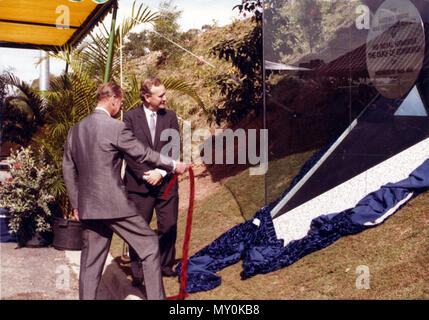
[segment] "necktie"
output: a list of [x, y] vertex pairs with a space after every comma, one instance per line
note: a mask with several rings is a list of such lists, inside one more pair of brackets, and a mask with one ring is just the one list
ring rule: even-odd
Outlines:
[[156, 127], [155, 118], [156, 114], [157, 113], [153, 112], [150, 117], [150, 123], [149, 127], [151, 135], [152, 140], [152, 144], [154, 144], [155, 134]]

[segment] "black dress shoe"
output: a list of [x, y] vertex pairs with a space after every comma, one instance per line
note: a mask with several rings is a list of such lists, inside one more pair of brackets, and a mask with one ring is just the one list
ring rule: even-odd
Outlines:
[[162, 271], [162, 275], [166, 277], [176, 277], [177, 275], [177, 274], [173, 269], [169, 268], [167, 269], [163, 269]]

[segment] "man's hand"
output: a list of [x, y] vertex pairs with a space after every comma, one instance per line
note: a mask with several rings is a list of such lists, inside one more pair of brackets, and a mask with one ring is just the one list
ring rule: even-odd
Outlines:
[[79, 221], [80, 221], [79, 216], [78, 209], [76, 208], [74, 209], [73, 210], [73, 214], [76, 220]]
[[177, 162], [176, 164], [175, 173], [180, 174], [180, 175], [184, 173], [189, 170], [189, 165], [185, 163], [181, 162]]
[[161, 184], [162, 180], [162, 176], [160, 172], [156, 170], [149, 170], [144, 173], [143, 178], [145, 180], [151, 185], [153, 186], [157, 186]]

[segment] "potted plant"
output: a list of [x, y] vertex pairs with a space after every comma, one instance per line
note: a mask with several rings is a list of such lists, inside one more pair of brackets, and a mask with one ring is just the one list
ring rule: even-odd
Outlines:
[[[40, 92], [10, 73], [6, 73], [3, 77], [7, 84], [16, 88], [19, 94], [9, 97], [5, 101], [2, 115], [4, 124], [1, 128], [3, 140], [15, 142], [25, 147], [32, 145], [34, 150], [42, 149], [41, 159], [46, 162], [44, 167], [49, 168], [50, 180], [44, 186], [50, 196], [49, 208], [50, 212], [49, 222], [50, 239], [53, 235], [53, 247], [64, 249], [77, 250], [81, 248], [81, 224], [76, 221], [71, 221], [72, 217], [61, 171], [62, 154], [68, 129], [79, 119], [76, 115], [76, 105], [81, 105], [86, 103], [85, 99], [81, 99], [81, 103], [77, 104], [75, 99], [91, 97], [87, 92], [79, 91], [75, 87], [94, 89], [84, 85], [77, 86], [76, 81], [72, 83], [73, 76], [65, 75], [58, 77], [53, 77], [50, 82], [52, 92]], [[28, 106], [23, 110], [31, 110], [27, 113], [22, 111], [15, 101], [24, 103]], [[12, 188], [16, 181], [11, 180], [6, 189]], [[23, 201], [25, 193], [14, 200]], [[78, 98], [76, 94], [77, 91], [80, 95]], [[20, 167], [21, 163], [14, 166]], [[70, 224], [72, 231], [70, 235]]]
[[[64, 74], [55, 78], [50, 81], [50, 91], [43, 93], [45, 100], [45, 105], [47, 112], [43, 129], [39, 132], [37, 136], [33, 137], [33, 141], [46, 150], [47, 158], [52, 167], [54, 178], [51, 185], [50, 190], [55, 199], [52, 205], [53, 217], [53, 239], [52, 246], [60, 250], [80, 250], [82, 245], [82, 224], [74, 218], [62, 175], [62, 161], [67, 134], [69, 129], [84, 116], [87, 114], [81, 105], [92, 105], [95, 97], [95, 87], [88, 84], [84, 86], [74, 74]], [[83, 90], [85, 86], [89, 92]]]
[[9, 160], [11, 177], [4, 183], [0, 189], [0, 206], [7, 211], [9, 220], [9, 226], [11, 233], [15, 233], [18, 237], [18, 247], [26, 246], [31, 247], [46, 246], [52, 241], [52, 212], [50, 206], [55, 201], [55, 197], [50, 193], [50, 188], [55, 178], [53, 168], [45, 160], [45, 153], [43, 148], [36, 154], [30, 147], [26, 148], [22, 147], [10, 155]]

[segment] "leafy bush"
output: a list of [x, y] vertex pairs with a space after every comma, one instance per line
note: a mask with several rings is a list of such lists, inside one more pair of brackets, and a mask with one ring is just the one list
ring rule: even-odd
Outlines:
[[234, 68], [235, 74], [224, 73], [218, 77], [217, 85], [219, 85], [223, 96], [223, 105], [213, 111], [217, 124], [226, 121], [235, 124], [252, 112], [257, 116], [262, 110], [263, 91], [262, 70], [262, 21], [257, 21], [254, 28], [247, 34], [239, 38], [231, 39], [222, 41], [212, 48], [212, 54], [227, 61], [231, 61]]
[[43, 147], [37, 155], [29, 148], [21, 148], [11, 155], [8, 159], [10, 166], [10, 172], [12, 177], [0, 187], [0, 206], [8, 211], [10, 217], [9, 224], [11, 231], [17, 233], [22, 241], [30, 239], [37, 232], [50, 232], [52, 229], [52, 223], [51, 219], [52, 213], [49, 205], [55, 201], [55, 197], [50, 194], [50, 187], [56, 178], [52, 166], [48, 165], [45, 160], [45, 152]]

